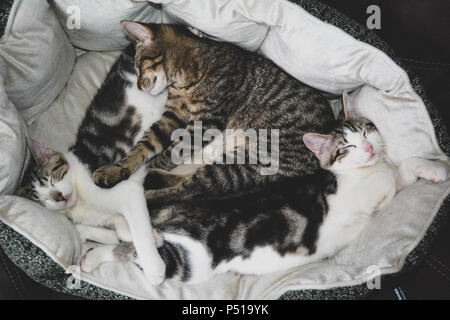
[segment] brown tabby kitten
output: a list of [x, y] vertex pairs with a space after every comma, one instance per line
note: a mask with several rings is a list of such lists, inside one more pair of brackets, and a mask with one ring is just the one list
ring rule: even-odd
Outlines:
[[[168, 88], [169, 98], [163, 118], [154, 124], [125, 158], [113, 165], [105, 166], [95, 171], [92, 177], [99, 186], [109, 188], [126, 179], [142, 165], [154, 158], [172, 145], [171, 136], [174, 129], [186, 128], [192, 133], [194, 129], [194, 121], [202, 121], [203, 130], [216, 129], [222, 131], [229, 129], [279, 129], [279, 171], [273, 175], [260, 175], [260, 169], [266, 166], [259, 160], [257, 164], [205, 165], [191, 175], [181, 176], [166, 188], [147, 191], [147, 199], [158, 202], [168, 202], [207, 198], [225, 198], [251, 190], [256, 190], [284, 178], [313, 173], [320, 166], [317, 160], [301, 141], [303, 134], [310, 132], [327, 132], [334, 120], [330, 106], [324, 96], [318, 91], [298, 81], [269, 60], [255, 53], [249, 52], [231, 44], [198, 37], [184, 27], [173, 25], [142, 24], [133, 22], [122, 22], [123, 31], [136, 43], [135, 69], [138, 75], [138, 87], [151, 94], [157, 94]], [[157, 180], [162, 171], [150, 171], [150, 176]]]

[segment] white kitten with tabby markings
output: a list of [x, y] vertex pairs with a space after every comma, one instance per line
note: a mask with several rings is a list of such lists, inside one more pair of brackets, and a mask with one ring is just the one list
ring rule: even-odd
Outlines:
[[31, 148], [34, 152], [35, 160], [29, 167], [20, 187], [18, 194], [39, 203], [52, 210], [63, 212], [72, 220], [80, 234], [83, 241], [88, 240], [109, 244], [116, 244], [120, 241], [133, 241], [141, 260], [145, 274], [151, 283], [158, 284], [164, 280], [165, 266], [158, 253], [145, 198], [143, 184], [146, 173], [141, 169], [130, 181], [110, 190], [99, 188], [93, 183], [91, 175], [94, 170], [101, 166], [118, 160], [131, 149], [151, 125], [161, 118], [167, 98], [167, 94], [153, 96], [141, 91], [137, 87], [137, 77], [134, 71], [134, 46], [129, 46], [111, 69], [103, 85], [92, 102], [78, 130], [76, 141], [73, 147], [63, 154], [48, 149], [36, 141], [31, 142]]
[[[33, 140], [32, 144], [34, 152], [39, 162], [38, 172], [34, 173], [32, 185], [34, 189], [34, 200], [46, 207], [66, 214], [74, 223], [83, 241], [91, 240], [106, 244], [118, 244], [119, 240], [133, 242], [137, 252], [141, 252], [140, 257], [146, 277], [153, 284], [158, 285], [165, 279], [165, 265], [157, 250], [158, 245], [152, 228], [143, 186], [146, 170], [138, 170], [131, 179], [119, 184], [110, 190], [106, 190], [96, 186], [91, 177], [91, 173], [71, 151], [64, 154], [53, 152]], [[115, 231], [103, 228], [101, 227], [114, 227]]]
[[[242, 196], [231, 201], [198, 201], [193, 204], [183, 203], [169, 205], [150, 211], [153, 224], [162, 234], [164, 241], [159, 250], [168, 270], [167, 278], [192, 283], [205, 282], [216, 274], [228, 272], [258, 275], [285, 270], [321, 260], [332, 256], [356, 240], [373, 217], [374, 213], [387, 206], [399, 188], [403, 188], [421, 178], [437, 183], [448, 179], [448, 168], [443, 163], [420, 159], [409, 159], [397, 170], [386, 162], [383, 155], [383, 141], [375, 125], [367, 119], [346, 120], [326, 134], [308, 133], [303, 136], [304, 143], [318, 158], [323, 169], [310, 176], [300, 177], [259, 194]], [[131, 261], [140, 264], [131, 243], [98, 247], [87, 253], [83, 263], [84, 270], [95, 270], [102, 262]]]
[[111, 164], [123, 158], [140, 139], [149, 128], [163, 116], [167, 99], [167, 93], [160, 89], [157, 95], [152, 95], [139, 89], [134, 65], [136, 52], [134, 44], [127, 47], [111, 69], [97, 94], [90, 105], [78, 130], [75, 144], [68, 152], [61, 154], [48, 149], [36, 141], [31, 143], [31, 148], [34, 152], [36, 161], [31, 164], [26, 173], [17, 194], [37, 202], [50, 209], [64, 212], [76, 225], [83, 241], [90, 240], [106, 244], [116, 244], [120, 241], [133, 241], [142, 262], [142, 266], [147, 277], [152, 283], [158, 284], [164, 280], [165, 266], [160, 257], [156, 247], [159, 237], [153, 233], [144, 193], [143, 184], [146, 173], [142, 170], [134, 175], [130, 182], [119, 186], [109, 192], [93, 185], [91, 177], [92, 172], [104, 165]]

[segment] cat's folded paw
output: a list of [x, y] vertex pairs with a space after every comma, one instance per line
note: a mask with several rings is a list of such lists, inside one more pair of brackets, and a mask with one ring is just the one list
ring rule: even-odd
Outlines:
[[163, 271], [156, 272], [152, 272], [149, 274], [145, 272], [145, 276], [150, 283], [155, 286], [159, 286], [162, 282], [163, 283], [166, 278], [166, 268], [165, 265]]
[[163, 260], [161, 259], [157, 259], [159, 260], [152, 263], [152, 267], [148, 270], [147, 271], [144, 267], [144, 274], [146, 278], [152, 285], [157, 286], [158, 286], [164, 282], [166, 273], [166, 266]]
[[81, 260], [81, 270], [86, 273], [90, 273], [99, 267], [102, 262], [102, 257], [99, 251], [94, 248], [93, 248], [89, 250], [88, 250]]
[[428, 163], [417, 166], [416, 173], [418, 177], [434, 183], [440, 183], [446, 181], [449, 177], [449, 168], [444, 164], [438, 162], [434, 162], [428, 161]]
[[162, 274], [155, 274], [147, 275], [146, 273], [146, 277], [150, 283], [154, 286], [158, 286], [162, 284], [164, 282], [165, 278], [165, 272]]
[[108, 166], [104, 166], [94, 171], [93, 176], [92, 175], [94, 181], [99, 187], [104, 188], [111, 188], [120, 182], [129, 178], [130, 174], [130, 170], [114, 165], [110, 165]]

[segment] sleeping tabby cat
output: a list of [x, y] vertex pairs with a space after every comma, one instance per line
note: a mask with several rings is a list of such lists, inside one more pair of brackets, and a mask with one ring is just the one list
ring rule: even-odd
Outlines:
[[[143, 260], [143, 265], [147, 278], [154, 284], [160, 283], [164, 278], [165, 266], [157, 251], [144, 195], [143, 183], [146, 173], [144, 168], [133, 175], [130, 180], [110, 190], [100, 189], [91, 179], [92, 171], [101, 166], [121, 159], [144, 134], [145, 129], [161, 118], [167, 98], [167, 92], [154, 97], [137, 89], [137, 77], [134, 71], [134, 45], [126, 49], [110, 71], [105, 81], [89, 107], [79, 128], [75, 144], [69, 151], [63, 154], [49, 150], [35, 140], [31, 144], [36, 160], [32, 162], [25, 175], [17, 194], [37, 202], [50, 209], [64, 212], [76, 224], [82, 238], [112, 244], [122, 241], [133, 241]], [[101, 227], [114, 227], [115, 231], [106, 229]]]
[[[197, 170], [194, 174], [178, 177], [175, 184], [163, 189], [146, 191], [146, 196], [149, 201], [169, 203], [186, 200], [224, 198], [264, 188], [265, 186], [283, 179], [312, 173], [319, 168], [318, 162], [300, 141], [302, 135], [307, 132], [325, 132], [334, 119], [329, 103], [320, 92], [300, 82], [267, 59], [255, 53], [246, 51], [231, 44], [218, 42], [197, 36], [183, 27], [174, 25], [148, 25], [132, 22], [123, 22], [123, 29], [136, 44], [135, 68], [138, 75], [138, 87], [152, 94], [157, 94], [168, 87], [169, 97], [163, 117], [148, 130], [145, 135], [125, 157], [113, 165], [108, 165], [96, 170], [92, 176], [99, 186], [108, 188], [125, 179], [136, 170], [172, 145], [171, 134], [175, 129], [186, 128], [193, 134], [195, 121], [201, 121], [203, 130], [216, 129], [222, 132], [227, 129], [257, 130], [262, 129], [279, 129], [279, 161], [278, 172], [273, 175], [261, 175], [260, 170], [265, 167], [259, 160], [258, 164], [207, 165]], [[152, 177], [159, 180], [160, 171], [152, 171]]]
[[[244, 274], [262, 274], [284, 270], [317, 261], [332, 256], [355, 240], [372, 218], [374, 213], [387, 205], [396, 194], [396, 180], [405, 188], [405, 176], [411, 184], [419, 177], [439, 183], [448, 177], [447, 167], [438, 163], [421, 159], [410, 159], [404, 163], [398, 173], [385, 162], [382, 153], [382, 139], [374, 124], [365, 118], [342, 123], [327, 135], [311, 133], [303, 135], [304, 143], [320, 161], [322, 169], [310, 175], [290, 178], [261, 192], [226, 200], [205, 200], [166, 205], [150, 211], [154, 227], [161, 231], [164, 241], [159, 251], [166, 264], [166, 277], [193, 283], [203, 282], [218, 273], [233, 272]], [[133, 261], [139, 264], [139, 260], [131, 243], [96, 247], [87, 253], [82, 262], [82, 270], [89, 273], [104, 262]]]

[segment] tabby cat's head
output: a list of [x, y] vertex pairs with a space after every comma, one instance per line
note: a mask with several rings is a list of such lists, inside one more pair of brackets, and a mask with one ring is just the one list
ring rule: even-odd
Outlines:
[[[157, 95], [164, 91], [169, 84], [176, 82], [183, 82], [191, 71], [186, 69], [184, 61], [188, 60], [187, 55], [188, 48], [192, 47], [198, 37], [194, 36], [194, 31], [189, 32], [188, 29], [180, 26], [159, 24], [144, 24], [136, 22], [124, 21], [122, 24], [122, 28], [129, 38], [136, 43], [135, 71], [138, 77], [138, 88], [153, 95]], [[193, 73], [198, 72], [198, 69], [194, 62], [190, 61], [191, 69]]]
[[29, 199], [36, 202], [49, 209], [54, 210], [64, 210], [72, 208], [76, 201], [76, 195], [74, 191], [69, 164], [62, 154], [53, 151], [45, 147], [33, 139], [31, 146], [34, 155], [33, 160], [25, 175], [18, 193], [18, 195]]
[[382, 139], [375, 125], [370, 121], [363, 118], [355, 120], [346, 120], [334, 130], [326, 135], [310, 133], [304, 135], [303, 140], [305, 144], [317, 157], [320, 161], [321, 167], [333, 171], [349, 170], [374, 165], [378, 160], [383, 148]]

